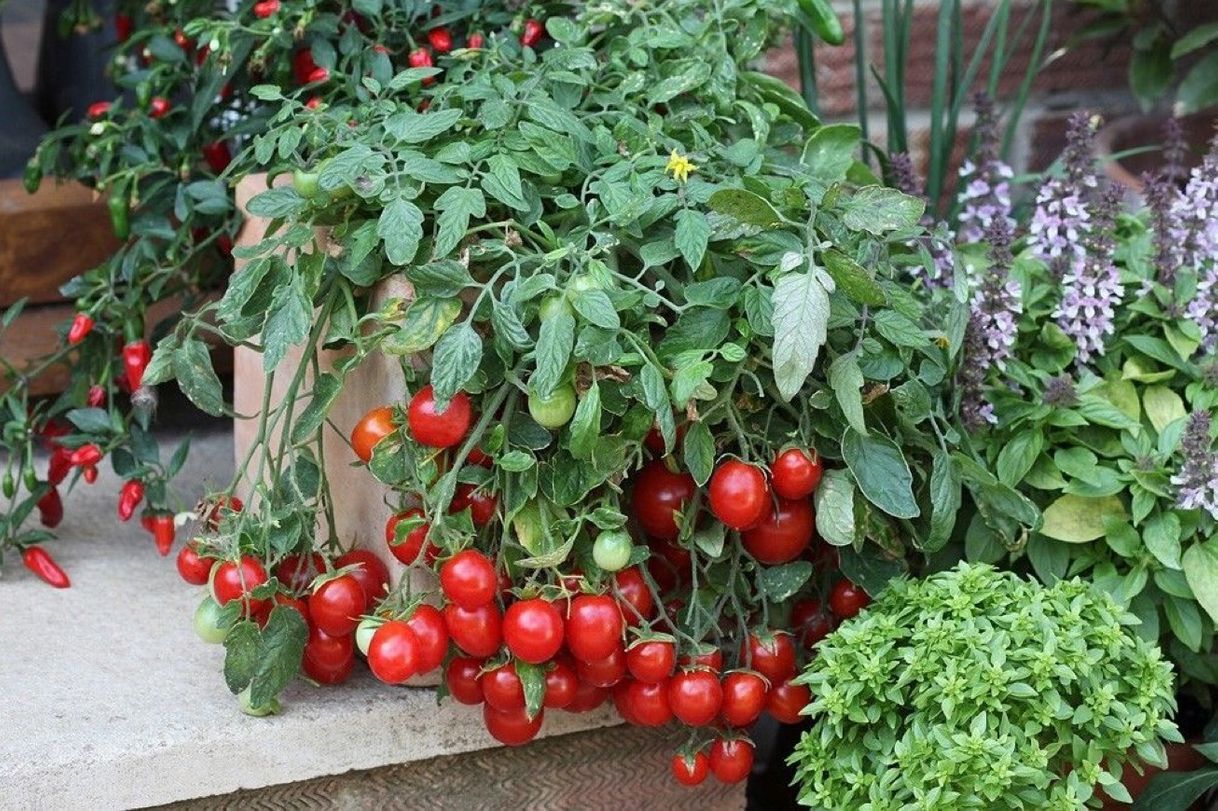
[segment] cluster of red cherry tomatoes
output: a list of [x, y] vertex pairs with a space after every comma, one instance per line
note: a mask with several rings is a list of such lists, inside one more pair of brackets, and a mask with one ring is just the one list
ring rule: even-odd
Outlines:
[[[633, 476], [632, 512], [654, 553], [646, 566], [608, 566], [608, 586], [595, 591], [578, 572], [562, 576], [558, 585], [518, 589], [497, 562], [479, 549], [466, 548], [446, 556], [428, 540], [429, 525], [420, 507], [392, 515], [385, 530], [388, 549], [403, 563], [429, 565], [439, 573], [437, 602], [382, 600], [390, 588], [386, 566], [370, 550], [352, 550], [328, 564], [320, 554], [288, 556], [273, 571], [285, 591], [255, 598], [252, 593], [269, 580], [265, 567], [254, 556], [216, 562], [201, 556], [192, 543], [178, 557], [179, 571], [188, 582], [211, 585], [213, 610], [240, 599], [246, 614], [264, 623], [274, 605], [290, 606], [304, 617], [310, 629], [302, 660], [303, 674], [322, 684], [342, 683], [351, 673], [359, 650], [376, 678], [393, 685], [442, 669], [447, 692], [459, 703], [481, 706], [488, 733], [507, 746], [527, 743], [539, 733], [546, 711], [586, 712], [610, 702], [626, 723], [657, 727], [676, 721], [692, 729], [691, 742], [672, 757], [672, 776], [684, 785], [698, 785], [710, 774], [726, 784], [745, 780], [752, 769], [753, 746], [745, 731], [766, 711], [781, 723], [797, 723], [811, 697], [807, 688], [794, 682], [801, 658], [842, 619], [858, 613], [869, 598], [846, 579], [838, 582], [828, 599], [828, 611], [815, 599], [798, 600], [791, 608], [788, 630], [754, 626], [738, 648], [681, 642], [669, 614], [678, 609], [691, 562], [689, 552], [677, 543], [688, 504], [698, 491], [692, 476], [674, 469], [657, 436], [645, 442], [656, 456]], [[813, 547], [814, 525], [811, 500], [823, 470], [816, 452], [791, 447], [780, 452], [766, 469], [731, 458], [719, 464], [706, 487], [706, 502], [714, 519], [739, 532], [743, 548], [762, 566], [825, 553]], [[405, 429], [414, 443], [444, 452], [467, 439], [475, 415], [469, 397], [461, 392], [441, 411], [429, 385], [416, 393], [405, 410]], [[357, 457], [367, 464], [381, 441], [400, 429], [398, 411], [386, 406], [369, 412], [353, 429], [350, 443]], [[453, 509], [469, 509], [477, 527], [497, 519], [498, 504], [494, 494], [471, 489], [457, 494]], [[232, 501], [214, 508], [206, 520], [213, 524], [221, 508], [240, 510]], [[490, 458], [478, 451], [467, 461], [490, 466]], [[675, 598], [660, 606], [661, 594]]]

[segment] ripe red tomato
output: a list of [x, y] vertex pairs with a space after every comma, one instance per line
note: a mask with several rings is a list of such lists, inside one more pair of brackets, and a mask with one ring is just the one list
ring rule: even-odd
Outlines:
[[673, 713], [668, 700], [668, 684], [664, 681], [653, 683], [646, 683], [632, 680], [625, 683], [625, 700], [633, 723], [642, 726], [662, 726], [672, 719]]
[[326, 571], [325, 559], [318, 553], [307, 555], [289, 554], [276, 566], [275, 571], [276, 578], [287, 586], [292, 592], [297, 593], [306, 589], [318, 574]]
[[610, 694], [608, 689], [596, 686], [579, 680], [575, 695], [569, 704], [564, 708], [566, 712], [575, 713], [589, 712], [601, 706]]
[[844, 579], [837, 582], [833, 588], [829, 598], [829, 606], [833, 613], [843, 619], [853, 618], [872, 601], [863, 589], [850, 581]]
[[309, 597], [308, 604], [311, 618], [316, 626], [330, 635], [348, 635], [354, 632], [366, 604], [366, 598], [362, 587], [357, 579], [351, 575], [342, 575], [322, 583]]
[[302, 662], [304, 673], [314, 681], [324, 684], [337, 684], [346, 680], [354, 667], [354, 643], [352, 635], [332, 636], [315, 626], [311, 626], [308, 640], [305, 646]]
[[282, 592], [276, 592], [272, 598], [274, 606], [283, 606], [291, 609], [297, 611], [306, 622], [311, 624], [307, 604], [303, 599], [286, 594]]
[[778, 722], [785, 724], [798, 724], [805, 718], [800, 714], [802, 709], [810, 703], [812, 697], [809, 687], [794, 684], [789, 681], [785, 681], [776, 685], [771, 689], [767, 698], [766, 709]]
[[669, 703], [675, 716], [683, 723], [689, 726], [705, 726], [713, 722], [720, 712], [723, 698], [723, 693], [718, 677], [709, 670], [696, 669], [679, 671], [669, 680], [668, 693]]
[[280, 0], [260, 0], [260, 2], [255, 3], [253, 7], [253, 12], [256, 17], [260, 19], [265, 19], [270, 17], [277, 13], [280, 9]]
[[255, 588], [267, 582], [268, 577], [261, 563], [251, 555], [243, 555], [238, 562], [227, 560], [220, 563], [212, 580], [212, 591], [217, 603], [222, 606], [236, 599], [243, 599], [247, 604], [247, 609], [250, 614], [260, 613], [268, 607], [267, 599], [250, 599], [246, 596]]
[[742, 541], [745, 549], [761, 564], [775, 565], [795, 560], [808, 546], [815, 536], [815, 518], [811, 501], [806, 498], [796, 500], [779, 499], [777, 507], [762, 521], [742, 533]]
[[468, 705], [477, 705], [483, 703], [484, 699], [481, 686], [481, 678], [482, 660], [458, 656], [451, 659], [446, 669], [445, 679], [450, 695], [460, 703]]
[[481, 684], [484, 700], [490, 706], [502, 712], [525, 708], [525, 697], [522, 683], [512, 661], [483, 673]]
[[352, 549], [335, 560], [335, 567], [357, 566], [350, 574], [359, 583], [365, 594], [365, 612], [372, 607], [387, 594], [389, 583], [389, 572], [385, 565], [375, 553], [365, 549]]
[[696, 652], [682, 654], [679, 658], [678, 665], [683, 668], [700, 668], [709, 670], [717, 675], [722, 671], [723, 659], [722, 651], [718, 648], [707, 645]]
[[776, 684], [793, 677], [796, 672], [796, 659], [794, 643], [790, 634], [782, 631], [751, 633], [746, 641], [741, 647], [741, 661], [748, 663], [751, 668], [767, 678], [771, 684]]
[[180, 549], [176, 563], [178, 571], [183, 580], [192, 585], [203, 585], [207, 583], [214, 564], [214, 559], [200, 556], [197, 541], [190, 541]]
[[656, 683], [671, 677], [675, 662], [675, 648], [672, 642], [657, 640], [649, 640], [632, 645], [627, 651], [627, 667], [634, 679], [644, 683]]
[[575, 669], [569, 662], [560, 660], [555, 662], [546, 674], [546, 686], [543, 705], [548, 708], [562, 709], [568, 708], [576, 696], [580, 683]]
[[163, 117], [169, 113], [172, 108], [172, 103], [165, 97], [158, 96], [152, 98], [149, 103], [149, 116], [154, 119], [158, 119]]
[[637, 566], [617, 572], [613, 579], [618, 593], [622, 614], [628, 625], [638, 625], [642, 620], [650, 619], [654, 612], [654, 600], [644, 577]]
[[491, 603], [496, 596], [498, 581], [494, 566], [488, 558], [477, 550], [467, 549], [456, 554], [442, 565], [440, 572], [440, 584], [445, 597], [452, 602], [466, 609], [472, 609]]
[[468, 35], [466, 47], [470, 49], [477, 50], [482, 49], [485, 44], [485, 39], [482, 33], [476, 32]]
[[397, 427], [394, 422], [394, 410], [386, 405], [371, 410], [361, 418], [352, 431], [350, 441], [354, 451], [359, 459], [366, 464], [371, 460], [375, 446], [386, 437], [395, 431]]
[[524, 708], [508, 712], [501, 712], [488, 705], [484, 705], [483, 712], [484, 722], [490, 735], [506, 746], [518, 746], [529, 742], [538, 734], [544, 719], [544, 711], [539, 712], [536, 717], [530, 720]]
[[469, 432], [472, 414], [469, 396], [459, 391], [452, 399], [444, 411], [439, 411], [436, 406], [433, 387], [429, 384], [416, 393], [410, 403], [408, 411], [408, 423], [411, 434], [419, 444], [439, 448], [447, 448], [459, 444]]
[[442, 664], [448, 647], [449, 634], [443, 616], [439, 610], [431, 605], [425, 603], [417, 606], [411, 616], [406, 620], [406, 624], [413, 630], [419, 642], [420, 652], [418, 670], [420, 674], [430, 673]]
[[692, 787], [701, 784], [708, 775], [710, 766], [708, 756], [704, 753], [699, 751], [689, 755], [678, 753], [673, 756], [671, 763], [671, 769], [674, 779], [683, 786]]
[[780, 453], [771, 465], [772, 487], [777, 495], [786, 499], [800, 499], [811, 495], [819, 485], [823, 472], [823, 464], [815, 449], [804, 450], [799, 448], [791, 448]]
[[497, 496], [487, 491], [485, 486], [478, 487], [467, 483], [457, 484], [450, 506], [450, 513], [457, 513], [469, 507], [471, 514], [471, 519], [476, 527], [486, 526], [493, 520], [497, 507]]
[[822, 639], [830, 633], [835, 626], [835, 619], [830, 613], [825, 611], [820, 601], [813, 599], [804, 599], [796, 602], [792, 609], [790, 622], [794, 632], [805, 649], [810, 650]]
[[393, 516], [387, 521], [385, 533], [387, 545], [396, 559], [406, 565], [411, 565], [417, 561], [427, 539], [427, 535], [430, 529], [429, 524], [424, 523], [410, 530], [400, 544], [396, 543], [396, 528], [400, 522], [409, 518], [424, 517], [423, 511], [417, 508], [413, 508]]
[[734, 459], [729, 459], [721, 464], [714, 472], [708, 485], [708, 500], [711, 511], [726, 526], [738, 530], [748, 529], [763, 520], [772, 508], [771, 498], [764, 472], [756, 466]]
[[754, 757], [754, 749], [752, 743], [745, 739], [736, 738], [730, 739], [719, 738], [713, 742], [710, 751], [710, 770], [720, 782], [729, 784], [741, 782], [748, 777], [753, 765]]
[[619, 644], [608, 656], [600, 660], [588, 662], [576, 659], [576, 671], [580, 680], [595, 686], [607, 688], [616, 684], [624, 678], [627, 672], [625, 651]]
[[539, 598], [532, 598], [513, 603], [505, 612], [503, 623], [503, 636], [509, 651], [518, 659], [534, 664], [541, 664], [553, 658], [563, 646], [563, 621], [559, 610], [551, 603]]
[[405, 622], [398, 620], [391, 620], [381, 625], [374, 633], [369, 645], [367, 658], [369, 666], [374, 676], [387, 684], [400, 684], [419, 672], [421, 653], [419, 640], [413, 629]]
[[614, 707], [620, 718], [627, 723], [633, 725], [640, 725], [634, 716], [628, 700], [629, 680], [621, 680], [610, 690], [613, 701]]
[[748, 727], [757, 720], [766, 705], [767, 687], [763, 679], [754, 673], [737, 671], [727, 674], [722, 681], [723, 693], [721, 711], [722, 718], [727, 725], [733, 727]]
[[632, 502], [635, 516], [646, 534], [660, 540], [675, 540], [680, 532], [675, 517], [693, 496], [696, 490], [695, 480], [687, 473], [675, 473], [668, 469], [663, 460], [656, 459], [648, 463], [635, 475]]
[[624, 623], [621, 611], [616, 601], [607, 595], [594, 595], [580, 594], [571, 601], [565, 630], [567, 647], [576, 659], [586, 662], [602, 661], [621, 648]]
[[502, 640], [502, 619], [497, 607], [492, 602], [472, 609], [467, 609], [455, 604], [446, 605], [443, 610], [444, 620], [451, 638], [463, 651], [473, 656], [486, 658], [497, 652]]

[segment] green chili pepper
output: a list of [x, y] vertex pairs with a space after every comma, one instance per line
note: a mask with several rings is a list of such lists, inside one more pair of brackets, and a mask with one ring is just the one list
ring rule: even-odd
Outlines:
[[107, 204], [113, 231], [119, 239], [126, 240], [130, 234], [129, 215], [130, 195], [127, 183], [120, 181], [113, 185]]
[[839, 19], [833, 9], [829, 0], [799, 0], [799, 7], [806, 17], [811, 32], [826, 43], [832, 45], [841, 45], [845, 39], [843, 28]]
[[2, 490], [5, 498], [12, 498], [15, 493], [15, 483], [14, 478], [11, 472], [6, 472], [3, 478]]
[[26, 468], [23, 473], [24, 485], [31, 493], [37, 489], [39, 482], [35, 471], [31, 468]]
[[42, 179], [42, 173], [41, 168], [36, 159], [32, 158], [26, 165], [24, 169], [23, 180], [23, 185], [28, 194], [33, 194], [39, 189]]

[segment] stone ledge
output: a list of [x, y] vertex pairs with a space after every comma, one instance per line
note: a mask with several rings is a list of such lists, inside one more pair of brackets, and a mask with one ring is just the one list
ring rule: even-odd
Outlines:
[[[55, 809], [131, 807], [167, 803], [420, 760], [498, 746], [483, 729], [480, 710], [447, 702], [437, 708], [434, 689], [386, 688], [365, 672], [338, 688], [314, 688], [301, 681], [286, 691], [283, 715], [265, 719], [243, 717], [222, 681], [223, 649], [201, 643], [192, 630], [192, 614], [203, 590], [181, 583], [172, 556], [161, 559], [137, 521], [121, 525], [114, 516], [118, 479], [106, 468], [97, 483], [65, 496], [66, 516], [51, 551], [73, 579], [71, 589], [53, 590], [24, 569], [16, 558], [6, 560], [0, 585], [0, 697], [0, 808]], [[189, 496], [227, 482], [233, 467], [231, 437], [225, 433], [197, 437], [177, 491]], [[557, 735], [615, 723], [608, 710], [586, 715], [549, 714], [542, 735]]]

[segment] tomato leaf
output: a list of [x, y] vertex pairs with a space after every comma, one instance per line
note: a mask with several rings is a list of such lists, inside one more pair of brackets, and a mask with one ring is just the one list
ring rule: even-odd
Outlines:
[[722, 189], [712, 194], [708, 202], [711, 209], [746, 224], [768, 228], [782, 224], [782, 217], [770, 203], [758, 194], [742, 189]]
[[674, 239], [676, 246], [690, 268], [695, 271], [700, 267], [707, 248], [711, 230], [706, 218], [702, 212], [687, 208], [679, 210], [676, 216], [676, 225]]
[[813, 564], [807, 561], [797, 561], [786, 564], [762, 568], [758, 575], [758, 585], [765, 595], [766, 599], [776, 603], [787, 599], [796, 593], [806, 583], [813, 573]]
[[423, 235], [422, 226], [424, 216], [421, 210], [412, 202], [403, 198], [399, 198], [388, 203], [382, 211], [377, 222], [377, 233], [384, 242], [386, 256], [392, 264], [400, 266], [409, 264], [414, 258]]
[[855, 486], [849, 472], [839, 469], [832, 469], [824, 472], [822, 479], [814, 495], [816, 529], [822, 539], [835, 546], [847, 546], [854, 543], [856, 532], [854, 505]]
[[879, 434], [862, 435], [852, 428], [847, 428], [841, 439], [843, 456], [861, 491], [867, 499], [889, 515], [900, 518], [912, 518], [920, 515], [920, 509], [914, 497], [912, 487], [912, 474], [900, 447], [890, 439]]
[[578, 459], [586, 459], [590, 458], [601, 428], [601, 400], [599, 384], [593, 382], [578, 404], [571, 422], [569, 448], [572, 456]]
[[208, 348], [201, 340], [192, 338], [174, 351], [173, 364], [174, 375], [183, 393], [198, 407], [204, 412], [214, 416], [221, 416], [224, 412], [224, 404], [220, 380], [214, 370]]
[[917, 225], [925, 210], [925, 201], [894, 189], [878, 186], [865, 186], [846, 199], [843, 204], [843, 224], [851, 230], [864, 231], [876, 235], [883, 235], [892, 231], [908, 229]]
[[536, 368], [529, 380], [530, 389], [543, 397], [549, 397], [561, 382], [565, 374], [574, 344], [575, 318], [568, 313], [561, 312], [541, 322], [536, 351]]
[[453, 396], [467, 384], [477, 371], [482, 358], [482, 340], [472, 326], [465, 322], [448, 329], [439, 340], [434, 350], [431, 381], [438, 411], [446, 409]]
[[537, 716], [543, 707], [546, 685], [545, 671], [542, 666], [533, 664], [517, 659], [515, 663], [516, 672], [521, 682], [525, 698], [525, 707], [527, 715], [531, 719]]
[[695, 481], [700, 487], [706, 484], [713, 472], [715, 452], [714, 440], [708, 427], [703, 422], [699, 421], [690, 424], [683, 441], [683, 456], [686, 468]]
[[225, 637], [224, 644], [226, 652], [224, 667], [224, 674], [227, 685], [232, 693], [238, 694], [250, 684], [259, 666], [260, 652], [260, 634], [257, 624], [249, 620], [243, 620], [234, 624]]
[[308, 636], [308, 627], [300, 613], [294, 609], [280, 605], [272, 609], [266, 624], [260, 635], [258, 665], [250, 683], [250, 704], [255, 708], [268, 706], [299, 672], [301, 659]]
[[772, 322], [774, 337], [772, 352], [774, 376], [781, 397], [789, 401], [799, 392], [814, 366], [827, 335], [827, 327], [830, 314], [829, 292], [818, 273], [789, 273], [780, 278], [774, 290]]

